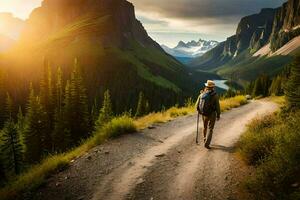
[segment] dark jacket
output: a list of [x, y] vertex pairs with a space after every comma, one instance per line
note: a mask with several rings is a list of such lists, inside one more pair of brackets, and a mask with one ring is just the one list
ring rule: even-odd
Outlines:
[[[213, 105], [213, 109], [212, 109], [215, 113], [216, 111], [217, 117], [218, 118], [220, 118], [221, 111], [220, 108], [219, 98], [217, 94], [214, 90], [211, 90], [206, 92], [209, 92], [210, 96], [211, 96], [210, 101], [212, 101], [211, 105]], [[200, 99], [204, 93], [203, 91], [199, 96], [196, 103], [197, 111], [199, 108]]]

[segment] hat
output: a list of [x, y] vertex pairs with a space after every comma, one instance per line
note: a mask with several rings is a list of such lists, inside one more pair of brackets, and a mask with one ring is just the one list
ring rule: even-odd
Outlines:
[[215, 85], [214, 81], [210, 80], [207, 80], [207, 83], [205, 83], [205, 86], [209, 88], [211, 88], [215, 87]]

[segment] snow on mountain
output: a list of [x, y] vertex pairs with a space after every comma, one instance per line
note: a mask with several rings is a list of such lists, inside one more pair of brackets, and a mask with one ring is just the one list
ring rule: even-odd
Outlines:
[[162, 48], [168, 53], [175, 57], [186, 58], [192, 58], [196, 57], [201, 56], [208, 51], [213, 48], [217, 46], [219, 43], [216, 41], [209, 40], [209, 41], [204, 40], [200, 39], [199, 41], [192, 40], [192, 41], [186, 43], [182, 41], [180, 41], [176, 47], [172, 48], [170, 48], [165, 45], [161, 45]]

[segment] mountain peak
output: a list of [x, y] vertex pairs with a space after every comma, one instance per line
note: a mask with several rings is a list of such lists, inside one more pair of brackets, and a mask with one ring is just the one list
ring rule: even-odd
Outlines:
[[191, 41], [186, 43], [188, 47], [189, 46], [197, 46], [199, 44], [194, 40]]
[[187, 47], [187, 44], [185, 42], [181, 41], [180, 40], [175, 48], [186, 47]]
[[162, 48], [168, 53], [178, 58], [179, 57], [191, 58], [203, 55], [205, 53], [219, 44], [217, 41], [213, 41], [211, 40], [207, 41], [202, 39], [197, 40], [199, 41], [192, 40], [186, 43], [182, 41], [179, 41], [178, 45], [176, 47], [172, 48], [170, 48], [164, 45], [161, 45]]

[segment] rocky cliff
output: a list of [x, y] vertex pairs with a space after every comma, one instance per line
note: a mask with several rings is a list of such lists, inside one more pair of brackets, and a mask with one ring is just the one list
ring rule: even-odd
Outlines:
[[[279, 49], [292, 39], [300, 34], [300, 0], [290, 0], [277, 9], [262, 9], [260, 13], [242, 18], [237, 28], [236, 34], [225, 41], [224, 47], [223, 51], [221, 52], [220, 47], [210, 50], [214, 53], [209, 52], [202, 57], [197, 58], [191, 62], [192, 66], [200, 68], [207, 68], [214, 69], [226, 63], [218, 61], [215, 59], [224, 60], [225, 57], [227, 61], [233, 60], [241, 54], [253, 54], [260, 49], [269, 43], [270, 43], [270, 47], [273, 52]], [[213, 66], [207, 66], [212, 63], [217, 63]]]
[[134, 7], [130, 2], [123, 0], [44, 0], [41, 7], [34, 10], [30, 16], [22, 36], [22, 42], [28, 43], [39, 40], [50, 34], [58, 31], [69, 24], [77, 20], [88, 17], [93, 17], [95, 18], [104, 16], [108, 16], [109, 21], [104, 28], [109, 32], [109, 36], [101, 39], [110, 41], [105, 43], [121, 46], [124, 46], [129, 39], [134, 39], [146, 46], [161, 49], [159, 45], [150, 38], [140, 22], [135, 17]]

